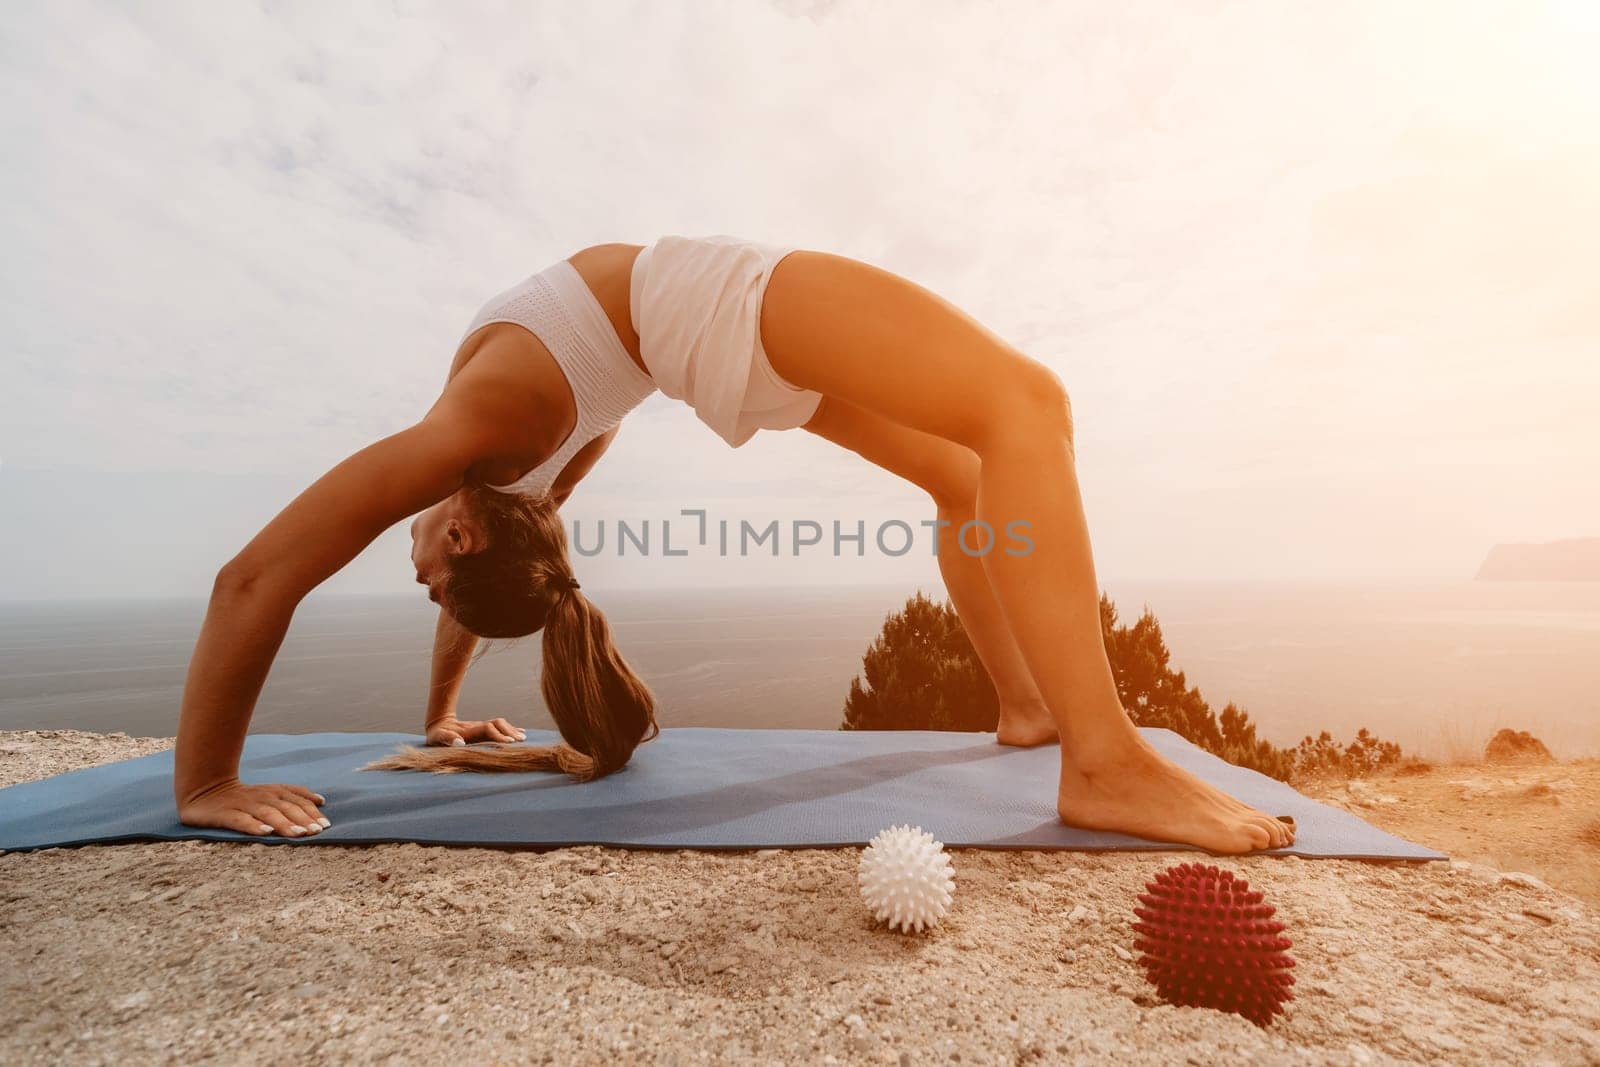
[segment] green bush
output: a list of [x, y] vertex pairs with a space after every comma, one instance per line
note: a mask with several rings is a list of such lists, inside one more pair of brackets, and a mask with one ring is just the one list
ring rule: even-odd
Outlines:
[[1402, 759], [1401, 747], [1396, 743], [1381, 741], [1365, 728], [1360, 728], [1354, 741], [1341, 748], [1328, 731], [1323, 731], [1314, 739], [1308, 735], [1292, 750], [1296, 774], [1301, 776], [1328, 775], [1343, 777], [1364, 776], [1383, 768], [1398, 765]]
[[863, 658], [864, 686], [861, 675], [851, 680], [841, 729], [852, 730], [911, 730], [994, 731], [998, 724], [998, 701], [992, 682], [977, 656], [952, 606], [935, 602], [919, 591], [901, 610], [886, 617], [882, 630]]
[[[1341, 748], [1325, 730], [1316, 740], [1308, 736], [1295, 748], [1281, 748], [1259, 737], [1246, 712], [1231, 702], [1217, 715], [1196, 688], [1188, 685], [1184, 672], [1173, 670], [1159, 623], [1148, 607], [1132, 625], [1121, 625], [1114, 603], [1104, 594], [1100, 599], [1102, 634], [1122, 707], [1137, 726], [1170, 729], [1209, 753], [1281, 780], [1312, 774], [1364, 775], [1400, 762], [1400, 746], [1374, 738], [1364, 727], [1350, 744]], [[998, 726], [998, 703], [995, 690], [950, 602], [935, 602], [920, 591], [901, 610], [886, 617], [883, 628], [863, 658], [863, 673], [851, 680], [841, 730], [912, 729], [990, 732]]]
[[1287, 781], [1294, 769], [1292, 758], [1287, 752], [1259, 738], [1246, 712], [1230, 702], [1219, 719], [1197, 688], [1188, 685], [1184, 672], [1171, 670], [1170, 655], [1158, 621], [1148, 607], [1132, 626], [1120, 625], [1115, 604], [1102, 593], [1100, 607], [1103, 636], [1122, 706], [1137, 726], [1170, 729], [1202, 749], [1235, 764]]

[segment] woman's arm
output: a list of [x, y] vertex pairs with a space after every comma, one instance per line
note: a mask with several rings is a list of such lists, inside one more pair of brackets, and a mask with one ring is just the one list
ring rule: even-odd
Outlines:
[[436, 625], [425, 725], [429, 743], [452, 743], [453, 739], [434, 740], [435, 727], [456, 721], [457, 701], [467, 668], [479, 641], [478, 637], [459, 625], [449, 613], [441, 608]]
[[388, 527], [448, 496], [462, 485], [465, 471], [492, 447], [483, 423], [457, 404], [440, 403], [418, 424], [373, 444], [341, 462], [291, 502], [218, 574], [188, 673], [178, 732], [173, 786], [181, 820], [190, 825], [222, 827], [252, 834], [313, 832], [324, 824], [316, 795], [299, 787], [242, 785], [237, 778], [238, 761], [253, 708], [298, 602], [311, 590], [342, 567]]
[[430, 745], [463, 745], [479, 741], [512, 742], [525, 740], [525, 733], [504, 718], [482, 721], [457, 719], [457, 700], [466, 671], [479, 640], [477, 636], [460, 626], [448, 612], [441, 609], [436, 626], [425, 726], [426, 743]]
[[620, 427], [614, 428], [595, 438], [574, 454], [553, 482], [550, 495], [558, 507], [564, 504], [579, 481], [589, 473], [614, 440]]

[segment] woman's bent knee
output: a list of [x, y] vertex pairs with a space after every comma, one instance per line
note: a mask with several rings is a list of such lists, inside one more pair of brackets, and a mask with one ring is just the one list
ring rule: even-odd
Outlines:
[[1070, 398], [1060, 378], [1049, 367], [1025, 359], [1010, 373], [1010, 379], [997, 392], [992, 416], [985, 428], [979, 451], [1031, 443], [1036, 447], [1041, 440], [1056, 439], [1072, 446], [1074, 431]]
[[1070, 442], [1073, 431], [1072, 415], [1070, 398], [1062, 381], [1053, 371], [1041, 364], [1033, 364], [1034, 369], [1027, 375], [1022, 391], [1026, 417], [1036, 420], [1046, 429], [1056, 432]]
[[943, 456], [922, 481], [922, 486], [939, 508], [957, 511], [970, 511], [975, 507], [979, 481], [980, 462], [977, 454], [969, 449], [962, 448], [951, 450]]

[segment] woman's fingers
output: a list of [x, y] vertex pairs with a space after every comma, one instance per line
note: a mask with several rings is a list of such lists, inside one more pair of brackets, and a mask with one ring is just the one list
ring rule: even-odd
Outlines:
[[314, 835], [322, 829], [319, 816], [314, 810], [296, 801], [279, 797], [268, 796], [259, 799], [245, 809], [273, 828], [273, 832], [286, 837], [296, 838]]
[[283, 785], [283, 789], [319, 806], [327, 804], [325, 797], [306, 788], [294, 785]]
[[276, 806], [263, 801], [259, 801], [250, 805], [246, 810], [261, 823], [269, 826], [274, 834], [287, 837], [301, 837], [306, 835], [305, 828], [288, 816]]
[[503, 717], [485, 721], [456, 721], [447, 726], [436, 726], [427, 733], [428, 745], [460, 746], [483, 741], [510, 743], [526, 740], [526, 733]]
[[320, 796], [301, 787], [280, 784], [260, 785], [243, 785], [237, 783], [213, 795], [180, 805], [180, 819], [187, 825], [225, 828], [253, 836], [273, 834], [294, 838], [315, 835], [332, 824], [319, 811]]
[[505, 735], [501, 740], [509, 741], [521, 741], [526, 739], [526, 732], [512, 724], [506, 719], [502, 717], [493, 720], [492, 725]]
[[217, 823], [220, 827], [253, 836], [261, 836], [273, 833], [275, 829], [257, 816], [243, 810], [228, 810], [221, 813]]
[[304, 826], [309, 833], [320, 832], [329, 822], [322, 816], [313, 803], [285, 790], [276, 799], [279, 809], [291, 818], [295, 824]]

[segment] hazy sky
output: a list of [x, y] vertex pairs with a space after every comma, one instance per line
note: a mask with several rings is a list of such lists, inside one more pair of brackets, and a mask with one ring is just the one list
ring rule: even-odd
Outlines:
[[[581, 246], [669, 234], [729, 233], [846, 253], [902, 273], [944, 294], [1060, 374], [1074, 398], [1080, 469], [1101, 578], [1469, 577], [1491, 542], [1600, 534], [1600, 199], [1600, 8], [1590, 4], [860, 3], [414, 4], [10, 4], [0, 53], [0, 598], [192, 593], [302, 486], [356, 448], [415, 421], [436, 396], [461, 331], [483, 299]], [[893, 479], [803, 433], [765, 434], [735, 452], [675, 402], [649, 400], [569, 507], [570, 515], [661, 519], [698, 506], [716, 517], [921, 520], [929, 510]], [[904, 558], [580, 560], [579, 574], [621, 584], [907, 581], [935, 573], [922, 550]], [[411, 589], [402, 525], [331, 584], [345, 590]]]

